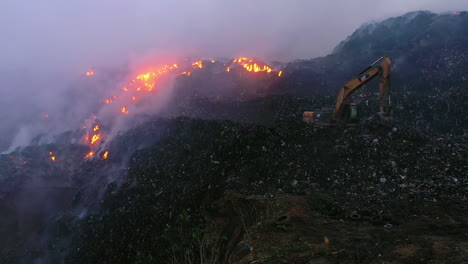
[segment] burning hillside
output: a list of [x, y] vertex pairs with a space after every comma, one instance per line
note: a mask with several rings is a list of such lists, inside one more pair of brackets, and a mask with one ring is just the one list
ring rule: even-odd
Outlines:
[[[140, 105], [145, 104], [150, 98], [159, 96], [162, 88], [167, 82], [174, 78], [185, 76], [185, 78], [192, 78], [194, 74], [205, 71], [209, 74], [213, 74], [213, 72], [223, 72], [229, 75], [241, 74], [242, 78], [248, 78], [258, 74], [274, 76], [278, 78], [282, 76], [283, 72], [263, 63], [253, 59], [244, 57], [239, 57], [230, 61], [200, 60], [193, 62], [186, 60], [181, 63], [162, 64], [137, 71], [126, 85], [116, 88], [114, 93], [102, 99], [102, 106], [101, 111], [114, 112], [114, 117], [120, 115], [130, 115], [134, 114], [134, 110], [138, 109]], [[110, 122], [96, 114], [82, 125], [84, 132], [83, 143], [89, 146], [89, 151], [83, 155], [85, 159], [96, 158], [107, 159], [110, 151], [104, 148], [109, 128], [116, 121]], [[84, 75], [91, 82], [99, 73], [90, 68]], [[102, 110], [108, 108], [111, 110]]]

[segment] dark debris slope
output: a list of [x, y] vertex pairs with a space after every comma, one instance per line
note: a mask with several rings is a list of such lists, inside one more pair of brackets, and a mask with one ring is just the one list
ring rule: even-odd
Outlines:
[[[179, 118], [176, 122], [174, 133], [160, 144], [137, 152], [132, 159], [128, 181], [120, 191], [109, 189], [100, 214], [88, 218], [82, 223], [72, 258], [77, 263], [123, 263], [143, 259], [149, 263], [166, 258], [174, 245], [183, 248], [193, 232], [204, 227], [204, 215], [226, 190], [233, 190], [246, 194], [268, 195], [281, 193], [302, 194], [318, 189], [328, 192], [344, 204], [348, 203], [350, 207], [363, 206], [377, 210], [390, 210], [403, 203], [422, 204], [455, 200], [466, 201], [466, 187], [468, 168], [466, 138], [448, 139], [432, 139], [414, 131], [375, 121], [367, 121], [356, 127], [348, 128], [322, 128], [296, 121], [282, 121], [268, 126], [236, 123], [229, 121], [208, 121]], [[410, 210], [424, 210], [419, 206], [412, 206]], [[175, 229], [178, 235], [173, 236]], [[189, 238], [180, 235], [185, 233]]]

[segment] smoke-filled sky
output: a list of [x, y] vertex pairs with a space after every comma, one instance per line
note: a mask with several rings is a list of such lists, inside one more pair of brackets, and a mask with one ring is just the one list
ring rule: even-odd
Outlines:
[[37, 67], [37, 63], [59, 68], [110, 63], [126, 59], [130, 56], [141, 56], [148, 52], [159, 53], [173, 52], [195, 54], [205, 56], [232, 56], [242, 54], [285, 60], [300, 58], [310, 58], [327, 54], [343, 39], [363, 23], [417, 10], [428, 10], [437, 12], [468, 9], [468, 2], [464, 0], [394, 0], [390, 1], [364, 0], [294, 0], [290, 1], [268, 0], [168, 0], [164, 1], [158, 0], [73, 0], [69, 1], [55, 0], [34, 1], [30, 0], [2, 0], [0, 4], [0, 34], [2, 41], [0, 52], [0, 67]]
[[409, 11], [424, 10], [439, 12], [468, 9], [468, 2], [464, 0], [394, 0], [388, 1], [372, 0], [291, 0], [287, 1], [271, 0], [115, 0], [0, 0], [0, 119], [2, 123], [0, 130], [0, 151], [9, 145], [13, 135], [24, 133], [26, 140], [31, 137], [27, 131], [35, 130], [34, 121], [42, 111], [54, 113], [70, 105], [67, 95], [85, 93], [90, 91], [67, 91], [68, 83], [91, 67], [111, 67], [158, 56], [205, 58], [233, 57], [241, 55], [269, 60], [281, 60], [286, 61], [301, 58], [305, 59], [326, 55], [342, 40], [364, 23], [404, 14]]

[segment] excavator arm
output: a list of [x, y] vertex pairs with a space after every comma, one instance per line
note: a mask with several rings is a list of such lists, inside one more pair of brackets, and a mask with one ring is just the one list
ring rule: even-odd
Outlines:
[[[343, 119], [346, 106], [349, 102], [352, 94], [375, 77], [380, 75], [379, 87], [380, 103], [380, 112], [388, 114], [390, 110], [389, 103], [389, 87], [390, 71], [391, 63], [389, 57], [382, 57], [372, 64], [362, 72], [352, 79], [346, 83], [343, 87], [339, 92], [336, 103], [333, 113], [333, 118], [335, 121], [339, 121]], [[381, 65], [377, 65], [380, 61]]]
[[380, 106], [380, 113], [382, 113], [386, 116], [390, 115], [391, 113], [390, 102], [390, 88], [391, 62], [389, 58], [388, 57], [384, 57], [382, 62], [381, 65], [381, 71], [379, 83]]
[[337, 100], [334, 109], [325, 112], [311, 111], [304, 112], [303, 117], [304, 122], [315, 123], [319, 125], [333, 125], [339, 123], [343, 124], [356, 122], [358, 114], [356, 104], [350, 103], [351, 95], [361, 87], [377, 76], [379, 76], [379, 93], [380, 97], [379, 101], [380, 107], [379, 116], [383, 119], [389, 119], [391, 116], [391, 111], [389, 93], [389, 89], [391, 61], [388, 57], [381, 57], [367, 68], [345, 84], [338, 94]]

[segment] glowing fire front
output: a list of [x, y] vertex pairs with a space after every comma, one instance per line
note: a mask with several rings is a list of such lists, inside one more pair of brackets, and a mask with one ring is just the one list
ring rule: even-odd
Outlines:
[[226, 69], [227, 73], [228, 71], [229, 73], [234, 65], [239, 65], [243, 67], [246, 71], [258, 73], [261, 72], [272, 73], [276, 73], [278, 77], [281, 77], [283, 72], [281, 71], [277, 72], [271, 67], [265, 64], [260, 63], [255, 61], [255, 60], [244, 57], [238, 57], [240, 58], [235, 58], [232, 62], [231, 66]]
[[[182, 70], [178, 64], [167, 64], [152, 69], [136, 75], [128, 84], [120, 89], [122, 93], [111, 96], [104, 100], [105, 104], [113, 104], [118, 101], [120, 102], [119, 113], [127, 115], [130, 113], [129, 109], [129, 105], [138, 102], [138, 98], [142, 96], [141, 92], [153, 92], [161, 81], [161, 79], [171, 73], [178, 75], [192, 76], [192, 71]], [[230, 72], [235, 68], [240, 68], [249, 72], [256, 73], [264, 72], [265, 73], [273, 73], [280, 77], [283, 75], [283, 71], [275, 71], [272, 67], [249, 58], [243, 57], [239, 57], [230, 62], [221, 64], [227, 66], [224, 71]], [[214, 60], [200, 60], [189, 64], [194, 71], [206, 68], [205, 67], [205, 62], [214, 64], [218, 62]], [[99, 138], [95, 138], [95, 142], [99, 140]]]
[[[139, 73], [126, 85], [117, 90], [120, 93], [107, 97], [103, 102], [107, 105], [112, 105], [117, 104], [116, 108], [121, 115], [128, 115], [132, 113], [128, 108], [132, 109], [131, 105], [137, 104], [141, 98], [145, 97], [144, 93], [153, 93], [158, 91], [158, 87], [162, 82], [164, 77], [171, 76], [180, 76], [184, 75], [188, 77], [192, 75], [193, 71], [203, 70], [206, 66], [205, 63], [209, 63], [226, 67], [224, 72], [231, 73], [236, 69], [235, 73], [240, 69], [247, 72], [273, 74], [279, 77], [283, 76], [283, 72], [274, 70], [271, 66], [245, 57], [238, 57], [229, 62], [218, 62], [214, 60], [201, 60], [186, 64], [182, 67], [178, 64], [168, 64], [153, 68]], [[98, 151], [100, 145], [104, 142], [105, 138], [101, 127], [101, 123], [97, 121], [97, 117], [94, 117], [94, 123], [89, 126], [83, 126], [87, 131], [84, 136], [84, 141], [90, 148], [89, 152], [84, 155], [85, 159], [100, 157], [102, 161], [108, 159], [110, 151]], [[91, 69], [86, 72], [86, 76], [94, 76], [95, 72]]]
[[84, 156], [85, 159], [93, 157], [95, 153], [94, 151], [90, 151], [90, 152], [85, 155], [87, 156]]

